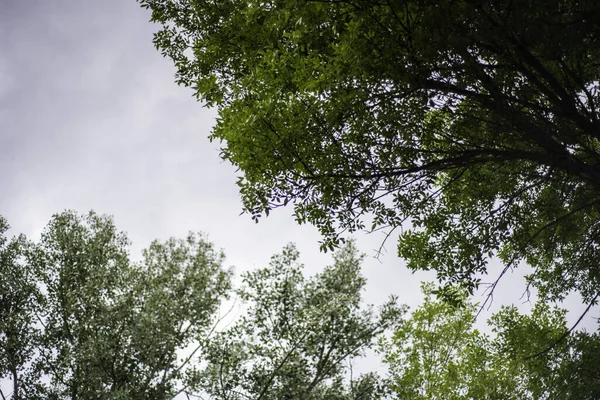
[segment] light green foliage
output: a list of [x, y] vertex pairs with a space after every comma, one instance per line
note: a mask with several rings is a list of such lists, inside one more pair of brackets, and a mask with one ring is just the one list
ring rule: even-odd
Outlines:
[[[512, 399], [596, 399], [600, 394], [596, 361], [600, 355], [598, 336], [580, 332], [557, 343], [562, 334], [566, 331], [565, 311], [537, 303], [529, 315], [521, 314], [513, 307], [505, 307], [490, 319], [489, 324], [493, 332], [492, 336], [482, 333], [474, 328], [476, 305], [467, 302], [464, 307], [456, 307], [432, 298], [432, 284], [424, 285], [426, 297], [424, 302], [389, 339], [381, 341], [379, 349], [390, 372], [390, 387], [395, 399], [453, 399], [457, 400]], [[550, 350], [539, 357], [527, 358], [546, 349], [551, 346]]]
[[[378, 309], [364, 306], [361, 295], [367, 282], [360, 272], [362, 259], [351, 241], [334, 253], [334, 263], [312, 277], [305, 277], [296, 247], [289, 245], [265, 267], [243, 274], [242, 285], [233, 293], [246, 305], [242, 314], [228, 326], [219, 326], [219, 304], [232, 293], [230, 270], [223, 268], [224, 256], [200, 235], [190, 234], [186, 238], [153, 242], [143, 253], [143, 260], [136, 264], [129, 260], [127, 239], [106, 216], [65, 212], [53, 216], [38, 242], [29, 242], [22, 236], [6, 239], [7, 222], [0, 217], [0, 379], [4, 380], [0, 397], [8, 399], [167, 399], [188, 395], [214, 400], [269, 399], [316, 400], [437, 399], [562, 399], [593, 400], [600, 397], [600, 336], [579, 331], [560, 340], [566, 330], [564, 311], [538, 303], [529, 315], [520, 314], [514, 307], [505, 307], [488, 321], [494, 335], [481, 334], [474, 327], [475, 305], [468, 302], [465, 291], [452, 290], [454, 305], [434, 299], [434, 285], [424, 285], [425, 303], [406, 318], [405, 309], [392, 298]], [[390, 375], [384, 378], [375, 372], [353, 372], [352, 364], [364, 362], [363, 355], [377, 344]], [[4, 392], [6, 382], [12, 383], [11, 393]], [[543, 351], [540, 357], [526, 358]]]
[[349, 361], [362, 355], [382, 333], [397, 325], [404, 311], [392, 299], [376, 312], [370, 308], [365, 310], [360, 299], [366, 281], [360, 274], [361, 259], [350, 242], [334, 255], [334, 264], [308, 280], [303, 274], [297, 250], [289, 244], [280, 254], [273, 257], [269, 266], [243, 275], [243, 288], [238, 289], [238, 295], [247, 305], [246, 312], [231, 329], [221, 332], [209, 345], [206, 357], [208, 366], [196, 376], [198, 385], [216, 399], [280, 399], [365, 400], [378, 399], [382, 394], [382, 381], [374, 373], [348, 377]]
[[[505, 389], [513, 389], [510, 384], [506, 384], [499, 376], [490, 377], [484, 372], [490, 356], [485, 348], [486, 338], [473, 328], [474, 320], [474, 305], [468, 304], [463, 308], [457, 308], [432, 298], [430, 286], [425, 286], [426, 296], [423, 305], [414, 311], [404, 325], [394, 333], [391, 339], [382, 341], [379, 348], [384, 354], [384, 361], [390, 369], [392, 391], [396, 394], [396, 398], [409, 399], [451, 399], [486, 398], [484, 394], [486, 390], [494, 390], [488, 384], [494, 381], [494, 386]], [[514, 390], [501, 390], [498, 394], [503, 392], [510, 393]]]
[[39, 369], [49, 377], [50, 383], [44, 386], [43, 394], [49, 397], [75, 399], [101, 390], [115, 378], [106, 375], [114, 366], [118, 372], [121, 358], [117, 353], [121, 350], [117, 337], [120, 326], [129, 315], [118, 314], [122, 310], [121, 299], [127, 290], [129, 267], [126, 251], [127, 241], [124, 235], [117, 232], [109, 219], [92, 214], [84, 218], [69, 212], [55, 215], [48, 225], [35, 249], [32, 259], [42, 276], [39, 283], [46, 293], [44, 307], [40, 311], [40, 318], [43, 322], [43, 332], [40, 337], [40, 356], [36, 363]]
[[574, 290], [589, 302], [600, 289], [599, 256], [600, 122], [599, 109], [600, 43], [596, 38], [600, 9], [595, 2], [503, 0], [485, 2], [400, 0], [396, 1], [236, 0], [138, 0], [162, 27], [155, 37], [155, 46], [175, 63], [178, 83], [193, 88], [197, 97], [220, 112], [212, 137], [225, 143], [221, 155], [243, 171], [239, 183], [244, 209], [256, 219], [276, 208], [293, 202], [297, 221], [314, 223], [324, 236], [323, 249], [338, 245], [341, 232], [363, 229], [397, 228], [407, 220], [412, 228], [400, 235], [399, 253], [412, 269], [434, 269], [441, 280], [475, 290], [491, 256], [498, 255], [510, 267], [524, 260], [537, 270], [530, 278], [544, 298], [557, 299]]

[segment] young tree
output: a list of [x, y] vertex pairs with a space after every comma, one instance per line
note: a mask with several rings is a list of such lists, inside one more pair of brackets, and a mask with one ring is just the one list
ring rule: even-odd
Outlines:
[[218, 107], [219, 117], [211, 138], [225, 141], [221, 155], [243, 171], [238, 182], [245, 210], [256, 219], [273, 209], [293, 202], [297, 221], [314, 223], [324, 236], [323, 249], [337, 246], [342, 231], [408, 228], [400, 235], [399, 252], [411, 269], [434, 269], [441, 280], [474, 290], [492, 255], [500, 256], [508, 269], [524, 260], [536, 269], [530, 278], [544, 298], [558, 299], [575, 290], [588, 302], [596, 300], [600, 291], [599, 254], [600, 125], [599, 106], [600, 46], [597, 30], [600, 8], [594, 1], [450, 1], [400, 0], [396, 1], [238, 0], [138, 0], [162, 27], [153, 40], [158, 49], [176, 63], [178, 84], [189, 86], [209, 106]]
[[[597, 335], [579, 332], [556, 343], [566, 329], [565, 310], [550, 307], [542, 303], [537, 303], [529, 315], [520, 314], [515, 307], [505, 307], [488, 321], [493, 332], [492, 336], [482, 333], [474, 327], [476, 307], [473, 303], [466, 303], [465, 307], [456, 307], [432, 298], [433, 285], [424, 285], [425, 301], [389, 339], [381, 341], [379, 348], [390, 374], [390, 387], [394, 399], [452, 399], [456, 400], [483, 399], [592, 399], [600, 397], [600, 387], [597, 382], [597, 366], [592, 366], [600, 355], [599, 348], [600, 342]], [[546, 349], [540, 357], [530, 357]]]
[[371, 400], [380, 398], [383, 389], [382, 382], [376, 374], [370, 373], [359, 376], [348, 376], [348, 362], [362, 355], [366, 349], [370, 348], [381, 334], [398, 324], [404, 310], [392, 299], [376, 312], [370, 308], [363, 308], [361, 293], [366, 281], [360, 274], [361, 259], [351, 242], [334, 255], [334, 264], [315, 276], [308, 279], [303, 275], [298, 252], [292, 245], [287, 246], [282, 253], [273, 257], [268, 267], [247, 273], [243, 276], [243, 285], [238, 291], [239, 297], [247, 303], [247, 310], [232, 328], [222, 331], [208, 344], [206, 356], [207, 366], [193, 377], [198, 388], [216, 400], [258, 399]]

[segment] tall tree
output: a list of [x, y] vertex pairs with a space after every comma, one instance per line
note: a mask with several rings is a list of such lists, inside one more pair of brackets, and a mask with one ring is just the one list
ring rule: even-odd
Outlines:
[[[32, 382], [32, 372], [27, 362], [31, 360], [36, 348], [36, 341], [39, 331], [36, 325], [36, 316], [42, 306], [40, 288], [36, 285], [37, 277], [34, 269], [25, 260], [29, 245], [23, 235], [9, 239], [4, 235], [9, 228], [7, 221], [0, 215], [0, 381], [7, 377], [11, 382], [12, 399], [17, 400], [30, 398], [28, 389]], [[0, 389], [2, 400], [7, 397]]]
[[350, 361], [359, 357], [374, 344], [377, 338], [400, 322], [404, 308], [397, 306], [393, 298], [376, 312], [362, 304], [361, 293], [366, 282], [360, 273], [361, 259], [350, 242], [334, 255], [334, 263], [318, 274], [308, 279], [303, 275], [298, 252], [292, 245], [287, 246], [282, 253], [273, 257], [268, 267], [247, 273], [243, 276], [243, 285], [238, 291], [239, 298], [246, 302], [247, 309], [232, 328], [222, 331], [209, 344], [206, 351], [207, 366], [193, 377], [197, 383], [197, 388], [217, 400], [259, 399], [374, 400], [380, 398], [383, 388], [382, 381], [374, 372], [354, 377], [349, 373]]
[[241, 169], [239, 183], [244, 209], [256, 219], [277, 207], [293, 203], [297, 221], [314, 223], [324, 236], [323, 248], [335, 247], [344, 231], [406, 228], [400, 236], [398, 251], [412, 269], [434, 269], [441, 280], [475, 290], [491, 256], [500, 255], [507, 269], [525, 260], [536, 269], [530, 278], [543, 297], [556, 300], [575, 290], [589, 303], [598, 298], [600, 287], [600, 217], [600, 121], [599, 110], [600, 44], [597, 21], [600, 17], [600, 7], [596, 2], [508, 0], [469, 1], [237, 0], [139, 0], [141, 6], [152, 10], [152, 20], [162, 25], [153, 42], [160, 51], [175, 62], [177, 83], [193, 88], [197, 97], [220, 112], [211, 138], [224, 141], [222, 156]]
[[2, 287], [2, 318], [0, 322], [0, 378], [9, 372], [15, 384], [12, 399], [165, 399], [173, 398], [183, 387], [183, 379], [190, 364], [191, 357], [181, 359], [182, 351], [196, 352], [214, 327], [216, 311], [230, 291], [231, 271], [223, 267], [224, 256], [200, 235], [191, 234], [183, 240], [154, 241], [146, 251], [142, 262], [134, 263], [129, 260], [127, 237], [117, 230], [111, 218], [93, 213], [83, 216], [69, 211], [54, 216], [44, 231], [39, 242], [30, 245], [26, 256], [18, 258], [18, 240], [1, 249], [2, 273], [0, 278], [7, 286]]

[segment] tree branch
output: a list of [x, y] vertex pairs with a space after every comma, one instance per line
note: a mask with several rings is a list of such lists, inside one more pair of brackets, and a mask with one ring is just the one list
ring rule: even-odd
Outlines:
[[567, 337], [569, 336], [582, 320], [587, 313], [588, 313], [592, 306], [596, 305], [596, 301], [600, 296], [600, 292], [598, 292], [590, 302], [587, 307], [572, 327], [569, 329], [554, 342], [554, 343], [543, 350], [533, 355], [524, 357], [524, 361], [539, 357], [549, 352]]

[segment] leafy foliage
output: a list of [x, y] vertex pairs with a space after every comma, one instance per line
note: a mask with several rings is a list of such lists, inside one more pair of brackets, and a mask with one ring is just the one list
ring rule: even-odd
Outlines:
[[0, 393], [2, 399], [170, 399], [182, 395], [208, 394], [215, 399], [252, 398], [370, 400], [381, 398], [385, 389], [385, 381], [374, 372], [353, 376], [350, 362], [360, 357], [375, 344], [377, 338], [399, 324], [404, 310], [393, 298], [378, 310], [363, 305], [360, 297], [367, 280], [359, 273], [362, 259], [351, 241], [334, 254], [334, 264], [310, 279], [303, 275], [297, 250], [291, 244], [273, 258], [269, 267], [243, 274], [243, 286], [234, 292], [248, 307], [230, 328], [221, 326], [220, 303], [232, 293], [231, 270], [223, 268], [224, 256], [200, 235], [190, 234], [184, 239], [170, 239], [165, 242], [155, 241], [143, 252], [143, 260], [137, 264], [129, 260], [128, 241], [124, 233], [118, 231], [110, 217], [90, 213], [84, 216], [68, 211], [53, 216], [38, 242], [28, 242], [23, 235], [9, 241], [4, 235], [9, 225], [0, 218], [0, 283], [0, 379], [13, 382], [11, 394]]
[[310, 279], [304, 277], [297, 250], [290, 244], [282, 253], [273, 257], [269, 267], [244, 274], [243, 287], [238, 290], [238, 295], [248, 306], [246, 312], [233, 327], [217, 335], [208, 346], [206, 358], [208, 365], [197, 377], [199, 387], [203, 388], [215, 399], [310, 399], [367, 400], [380, 398], [383, 388], [381, 380], [374, 372], [347, 379], [348, 361], [360, 356], [373, 345], [376, 338], [399, 323], [404, 310], [392, 299], [380, 308], [379, 312], [361, 307], [361, 293], [366, 281], [360, 274], [361, 258], [350, 242], [334, 255], [334, 264]]
[[[9, 225], [0, 217], [0, 380], [13, 383], [10, 395], [0, 388], [0, 397], [10, 399], [170, 399], [185, 395], [217, 400], [266, 399], [363, 400], [390, 399], [597, 399], [600, 395], [599, 377], [600, 339], [597, 333], [576, 332], [565, 336], [565, 311], [538, 303], [529, 315], [520, 314], [514, 307], [505, 307], [488, 321], [493, 335], [483, 334], [474, 328], [475, 305], [468, 301], [466, 292], [454, 288], [455, 305], [434, 298], [434, 285], [424, 284], [425, 303], [406, 318], [406, 308], [398, 305], [394, 297], [377, 309], [364, 305], [361, 296], [367, 280], [360, 273], [362, 258], [351, 240], [334, 253], [333, 264], [312, 277], [304, 276], [296, 247], [289, 245], [271, 259], [269, 266], [242, 274], [242, 285], [233, 291], [230, 270], [223, 268], [224, 256], [200, 235], [190, 234], [184, 239], [155, 240], [144, 252], [140, 263], [129, 261], [127, 237], [116, 229], [111, 218], [93, 213], [83, 216], [67, 211], [54, 216], [37, 242], [29, 242], [23, 235], [8, 239], [5, 235]], [[246, 305], [243, 313], [227, 326], [220, 325], [219, 304], [233, 292]], [[354, 374], [353, 363], [364, 361], [365, 352], [377, 348], [390, 372], [386, 378], [359, 365], [362, 374]]]
[[508, 268], [524, 260], [536, 269], [529, 278], [544, 298], [559, 299], [574, 290], [591, 302], [600, 290], [599, 253], [600, 125], [599, 108], [600, 44], [596, 33], [600, 10], [596, 2], [566, 1], [391, 1], [243, 0], [139, 0], [141, 6], [152, 10], [152, 20], [162, 25], [153, 42], [160, 51], [175, 62], [177, 83], [191, 87], [207, 105], [217, 107], [220, 115], [211, 138], [224, 141], [222, 156], [243, 171], [238, 182], [245, 210], [256, 219], [277, 207], [293, 203], [297, 221], [314, 223], [324, 236], [323, 249], [336, 247], [344, 231], [407, 228], [400, 236], [398, 251], [412, 269], [434, 269], [440, 280], [474, 290], [492, 255], [500, 256]]
[[13, 398], [18, 399], [26, 397], [28, 392], [23, 389], [24, 385], [29, 386], [31, 379], [36, 376], [27, 364], [35, 352], [35, 341], [39, 332], [36, 326], [36, 313], [42, 300], [40, 291], [35, 282], [35, 271], [22, 262], [28, 251], [28, 244], [22, 235], [9, 240], [4, 236], [9, 227], [7, 221], [0, 215], [0, 380], [8, 376], [12, 381]]
[[1, 338], [6, 340], [1, 349], [2, 363], [1, 378], [8, 371], [13, 382], [12, 399], [45, 399], [170, 399], [180, 390], [190, 359], [179, 360], [179, 352], [192, 346], [199, 346], [200, 340], [212, 328], [215, 311], [230, 289], [230, 272], [222, 267], [223, 255], [215, 250], [202, 236], [190, 234], [184, 241], [172, 239], [164, 243], [156, 241], [144, 252], [144, 261], [139, 264], [130, 262], [127, 251], [128, 241], [124, 234], [116, 230], [111, 218], [92, 213], [82, 217], [70, 211], [53, 216], [38, 243], [27, 243], [22, 235], [2, 249], [2, 280], [9, 292], [2, 294], [3, 317], [0, 323]]
[[[395, 399], [558, 399], [595, 399], [600, 395], [595, 362], [598, 356], [598, 335], [580, 332], [556, 343], [566, 329], [565, 310], [553, 308], [538, 302], [529, 315], [520, 314], [515, 307], [506, 307], [492, 317], [488, 323], [494, 335], [484, 334], [474, 328], [476, 306], [471, 303], [459, 308], [432, 298], [433, 285], [425, 285], [426, 300], [394, 334], [391, 338], [380, 343], [380, 351], [389, 369], [391, 378], [390, 387]], [[528, 358], [551, 345], [552, 349], [538, 357]]]

